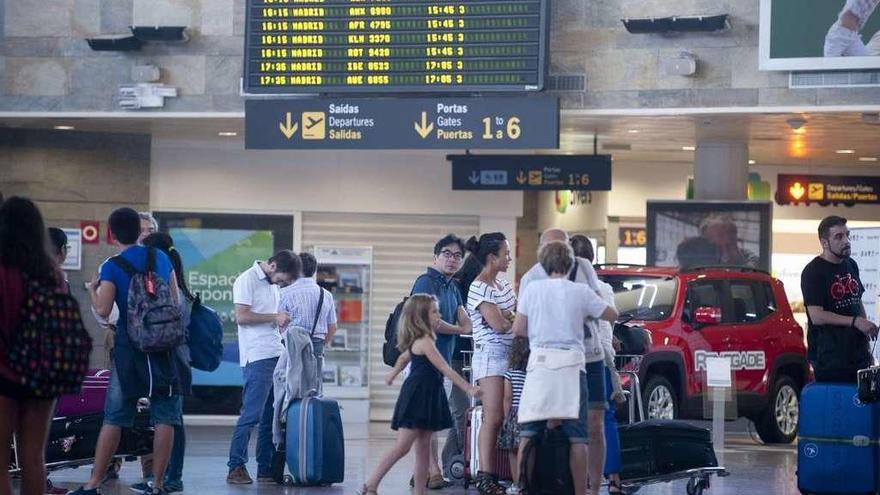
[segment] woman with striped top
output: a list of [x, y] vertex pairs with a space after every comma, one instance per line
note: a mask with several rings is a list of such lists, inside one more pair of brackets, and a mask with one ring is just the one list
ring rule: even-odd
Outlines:
[[478, 437], [478, 453], [481, 470], [476, 474], [475, 483], [480, 493], [490, 495], [503, 495], [506, 489], [499, 484], [495, 470], [496, 441], [503, 420], [504, 376], [508, 368], [508, 358], [513, 336], [511, 331], [516, 305], [516, 298], [511, 285], [506, 279], [499, 278], [499, 274], [507, 271], [511, 260], [509, 245], [503, 233], [486, 233], [477, 240], [474, 236], [468, 241], [466, 247], [484, 267], [469, 287], [467, 307], [473, 326], [474, 352], [472, 362], [472, 373], [484, 394], [482, 399], [483, 417]]

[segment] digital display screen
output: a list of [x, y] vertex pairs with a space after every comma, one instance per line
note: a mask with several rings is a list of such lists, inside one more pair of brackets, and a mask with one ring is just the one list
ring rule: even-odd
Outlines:
[[247, 0], [244, 93], [249, 94], [432, 92], [537, 91], [543, 88], [546, 62], [548, 13], [547, 0], [434, 0]]
[[740, 202], [710, 201], [649, 201], [647, 205], [647, 261], [648, 265], [677, 267], [691, 269], [697, 267], [732, 266], [770, 270], [772, 209], [771, 203], [754, 201]]

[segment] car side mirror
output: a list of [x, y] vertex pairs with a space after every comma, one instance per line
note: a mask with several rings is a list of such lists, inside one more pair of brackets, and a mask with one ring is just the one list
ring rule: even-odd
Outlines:
[[720, 307], [710, 307], [706, 306], [704, 307], [698, 307], [694, 313], [694, 323], [700, 326], [716, 325], [721, 323], [722, 319], [722, 311]]

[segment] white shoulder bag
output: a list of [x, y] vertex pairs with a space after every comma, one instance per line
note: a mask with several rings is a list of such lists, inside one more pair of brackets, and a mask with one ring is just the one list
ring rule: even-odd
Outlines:
[[533, 348], [531, 352], [527, 368], [527, 372], [518, 410], [518, 420], [519, 424], [552, 419], [579, 419], [580, 399], [580, 375], [585, 365], [584, 355], [582, 351], [545, 348]]

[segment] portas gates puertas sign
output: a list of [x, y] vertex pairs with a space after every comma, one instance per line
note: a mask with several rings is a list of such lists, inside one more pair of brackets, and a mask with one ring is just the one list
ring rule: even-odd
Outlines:
[[781, 205], [796, 204], [803, 203], [808, 205], [814, 203], [823, 206], [834, 204], [842, 204], [848, 206], [852, 206], [856, 204], [880, 204], [880, 177], [864, 176], [797, 175], [779, 174], [777, 183], [776, 202]]
[[525, 97], [469, 98], [465, 97], [435, 98], [343, 98], [246, 100], [246, 149], [556, 149], [559, 142], [559, 99], [554, 97]]
[[611, 189], [611, 155], [450, 155], [446, 158], [452, 162], [452, 190], [541, 190], [554, 191], [561, 190], [606, 191]]

